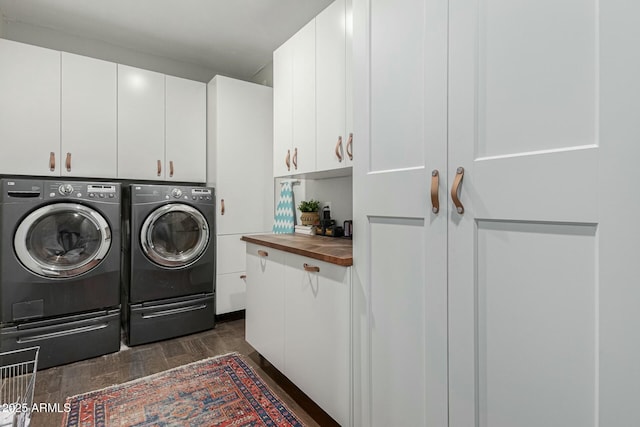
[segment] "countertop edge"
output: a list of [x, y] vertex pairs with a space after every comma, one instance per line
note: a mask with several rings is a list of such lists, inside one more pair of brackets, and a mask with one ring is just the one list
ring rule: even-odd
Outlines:
[[242, 235], [241, 240], [250, 243], [260, 245], [287, 252], [315, 259], [337, 265], [347, 267], [353, 266], [353, 258], [344, 258], [332, 256], [328, 254], [316, 252], [280, 243], [263, 240], [258, 237], [254, 237], [250, 235]]

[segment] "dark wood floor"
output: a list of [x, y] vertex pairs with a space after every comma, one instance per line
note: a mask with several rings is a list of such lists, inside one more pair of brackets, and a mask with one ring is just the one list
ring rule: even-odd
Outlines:
[[[34, 399], [35, 403], [64, 404], [66, 397], [122, 383], [202, 359], [231, 352], [236, 352], [245, 355], [251, 365], [272, 389], [299, 418], [307, 426], [337, 426], [335, 422], [256, 352], [244, 339], [244, 319], [218, 323], [215, 329], [197, 334], [156, 343], [127, 348], [123, 347], [119, 352], [88, 360], [43, 370], [37, 373], [36, 387]], [[31, 427], [45, 427], [60, 426], [63, 414], [38, 412], [32, 415]]]

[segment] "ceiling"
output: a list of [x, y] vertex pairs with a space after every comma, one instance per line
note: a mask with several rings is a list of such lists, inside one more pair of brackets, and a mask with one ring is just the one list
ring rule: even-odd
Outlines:
[[333, 0], [0, 0], [0, 10], [7, 25], [27, 24], [78, 37], [95, 40], [131, 50], [209, 68], [217, 73], [248, 80], [270, 61], [274, 50], [329, 4]]

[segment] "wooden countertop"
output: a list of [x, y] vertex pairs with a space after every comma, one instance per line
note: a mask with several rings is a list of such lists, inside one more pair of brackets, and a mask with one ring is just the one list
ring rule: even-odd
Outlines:
[[244, 241], [308, 257], [343, 266], [349, 266], [353, 265], [352, 247], [352, 240], [348, 239], [322, 236], [295, 234], [273, 234], [245, 235], [240, 239]]

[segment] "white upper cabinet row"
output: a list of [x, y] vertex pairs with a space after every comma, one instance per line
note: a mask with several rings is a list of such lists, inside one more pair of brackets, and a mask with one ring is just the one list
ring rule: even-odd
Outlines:
[[206, 84], [120, 65], [109, 62], [0, 39], [0, 57], [7, 58], [0, 70], [0, 137], [5, 151], [0, 160], [0, 173], [11, 175], [63, 176], [204, 182], [206, 177]]
[[351, 0], [336, 0], [274, 52], [274, 173], [275, 177], [339, 169], [351, 166], [352, 154], [352, 100], [350, 72], [351, 68]]

